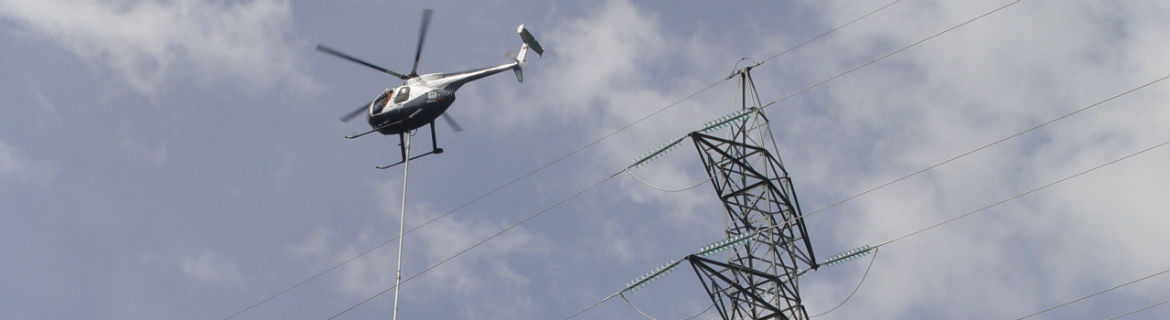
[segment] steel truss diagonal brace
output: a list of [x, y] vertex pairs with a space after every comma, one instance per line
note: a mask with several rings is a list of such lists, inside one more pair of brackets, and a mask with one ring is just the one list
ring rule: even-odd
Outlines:
[[[792, 307], [784, 308], [777, 305], [762, 295], [774, 295], [778, 292], [770, 292], [770, 288], [787, 286], [781, 277], [757, 270], [741, 266], [708, 259], [697, 255], [691, 255], [686, 258], [700, 277], [706, 279], [703, 284], [711, 299], [716, 302], [716, 308], [724, 319], [744, 318], [746, 312], [751, 314], [751, 319], [793, 319], [785, 315], [786, 311], [796, 311], [797, 318], [806, 314], [798, 297], [784, 297]], [[741, 283], [743, 279], [753, 279], [748, 287]], [[733, 309], [727, 310], [729, 303]], [[744, 308], [749, 305], [756, 308]], [[760, 310], [768, 313], [759, 314]]]
[[[702, 159], [716, 192], [724, 203], [730, 218], [737, 223], [737, 229], [752, 230], [769, 227], [776, 227], [789, 239], [802, 241], [801, 245], [792, 244], [788, 249], [813, 270], [818, 267], [807, 232], [792, 185], [783, 168], [766, 149], [693, 131], [690, 136], [699, 150]], [[749, 221], [761, 219], [772, 224], [754, 225]], [[774, 173], [780, 177], [771, 177], [766, 173]], [[787, 241], [778, 241], [777, 246]]]

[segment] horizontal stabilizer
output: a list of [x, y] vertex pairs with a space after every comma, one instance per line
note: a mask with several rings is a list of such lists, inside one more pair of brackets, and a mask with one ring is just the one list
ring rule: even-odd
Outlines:
[[528, 44], [529, 48], [536, 52], [537, 54], [542, 56], [544, 51], [541, 45], [537, 41], [534, 37], [523, 25], [518, 26], [518, 32], [522, 39], [523, 43]]

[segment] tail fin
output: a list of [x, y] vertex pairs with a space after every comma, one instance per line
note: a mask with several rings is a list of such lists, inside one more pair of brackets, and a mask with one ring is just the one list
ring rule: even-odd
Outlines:
[[544, 51], [542, 47], [528, 30], [523, 25], [519, 25], [517, 31], [520, 36], [523, 43], [519, 52], [516, 57], [517, 65], [513, 70], [519, 82], [523, 82], [522, 68], [525, 63], [526, 54], [528, 50], [532, 50], [538, 54], [538, 56], [542, 55]]

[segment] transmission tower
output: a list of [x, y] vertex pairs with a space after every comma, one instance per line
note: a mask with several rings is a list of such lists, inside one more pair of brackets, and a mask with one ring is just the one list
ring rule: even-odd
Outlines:
[[727, 239], [749, 239], [732, 247], [725, 262], [698, 255], [692, 255], [687, 258], [723, 319], [785, 319], [802, 320], [809, 319], [799, 294], [797, 277], [804, 272], [818, 268], [792, 183], [778, 154], [768, 150], [777, 150], [750, 73], [752, 65], [739, 70], [731, 75], [739, 78], [741, 111], [750, 114], [732, 126], [727, 139], [697, 131], [690, 134], [717, 194], [727, 212], [725, 223]]

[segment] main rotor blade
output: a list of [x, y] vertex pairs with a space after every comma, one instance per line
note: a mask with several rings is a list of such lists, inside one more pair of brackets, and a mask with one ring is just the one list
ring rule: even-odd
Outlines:
[[367, 62], [351, 56], [326, 46], [319, 44], [316, 48], [317, 50], [363, 65], [380, 71], [391, 75], [404, 80], [408, 78], [401, 74], [376, 65]]
[[459, 132], [463, 131], [463, 128], [455, 121], [453, 117], [452, 117], [446, 113], [443, 113], [442, 116], [445, 121], [452, 127], [455, 132]]
[[421, 52], [429, 24], [430, 19], [433, 12], [433, 10], [429, 9], [424, 9], [423, 14], [416, 53], [410, 75], [413, 76], [417, 76], [417, 70]]
[[357, 109], [339, 118], [342, 122], [348, 122], [354, 118], [360, 115], [369, 107], [369, 103], [363, 105]]

